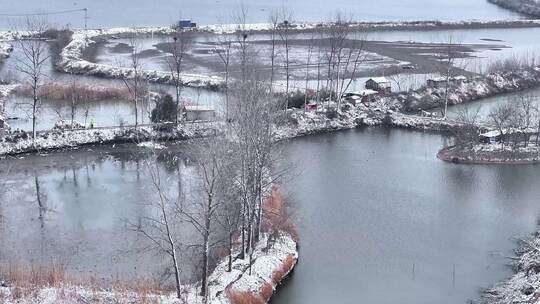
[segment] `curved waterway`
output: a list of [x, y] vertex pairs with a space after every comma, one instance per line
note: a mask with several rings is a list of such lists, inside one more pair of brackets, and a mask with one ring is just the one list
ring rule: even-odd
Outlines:
[[[382, 303], [464, 303], [478, 296], [478, 290], [498, 282], [512, 273], [507, 266], [515, 244], [512, 238], [534, 232], [540, 211], [540, 188], [536, 187], [540, 174], [539, 166], [470, 166], [449, 164], [435, 159], [435, 153], [447, 143], [445, 138], [436, 134], [374, 128], [355, 130], [300, 138], [283, 143], [284, 165], [293, 167], [291, 176], [282, 182], [301, 234], [300, 261], [293, 275], [279, 291], [272, 303]], [[21, 262], [46, 263], [52, 260], [66, 262], [73, 272], [84, 274], [90, 272], [98, 278], [159, 276], [164, 274], [160, 256], [141, 250], [136, 237], [125, 230], [124, 220], [135, 219], [145, 212], [139, 206], [151, 193], [144, 168], [145, 154], [133, 153], [134, 146], [94, 147], [45, 155], [28, 155], [0, 160], [0, 185], [12, 189], [1, 198], [0, 262]], [[193, 178], [189, 163], [179, 160], [187, 142], [173, 147], [159, 155], [160, 167], [173, 195]], [[39, 183], [40, 203], [37, 198], [36, 183]]]
[[298, 167], [298, 173], [286, 186], [288, 198], [294, 205], [301, 237], [300, 260], [291, 279], [287, 281], [272, 302], [273, 304], [364, 303], [464, 303], [478, 296], [478, 290], [512, 275], [504, 256], [510, 256], [516, 245], [512, 238], [534, 231], [540, 211], [540, 189], [536, 186], [540, 175], [540, 166], [470, 166], [449, 164], [436, 159], [435, 154], [445, 143], [441, 136], [400, 130], [367, 129], [295, 139], [285, 146], [285, 156]]

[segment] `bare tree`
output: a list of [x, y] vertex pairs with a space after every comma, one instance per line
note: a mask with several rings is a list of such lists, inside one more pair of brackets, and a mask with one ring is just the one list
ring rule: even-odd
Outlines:
[[194, 199], [192, 204], [182, 207], [180, 211], [192, 225], [202, 238], [202, 269], [201, 294], [204, 299], [204, 303], [208, 303], [208, 288], [209, 260], [212, 248], [214, 247], [213, 239], [216, 228], [220, 207], [226, 198], [231, 198], [224, 194], [228, 191], [225, 180], [230, 179], [231, 172], [228, 167], [233, 158], [232, 154], [228, 147], [230, 146], [227, 140], [221, 137], [211, 137], [198, 142], [192, 153], [196, 161], [198, 174], [200, 181], [201, 196]]
[[176, 107], [175, 120], [175, 124], [178, 124], [179, 120], [179, 112], [182, 113], [184, 107], [180, 104], [181, 96], [182, 84], [181, 75], [183, 71], [184, 62], [186, 55], [192, 44], [184, 29], [179, 28], [172, 39], [170, 51], [171, 56], [165, 58], [168, 68], [171, 73], [173, 82], [175, 89], [175, 97]]
[[454, 134], [458, 145], [467, 145], [471, 146], [478, 140], [479, 132], [480, 107], [473, 110], [466, 108], [462, 108], [457, 114], [457, 120], [461, 122], [461, 126], [454, 129]]
[[516, 97], [515, 103], [517, 108], [518, 123], [518, 127], [523, 135], [524, 146], [527, 147], [531, 136], [530, 130], [536, 123], [536, 118], [539, 117], [538, 112], [538, 108], [534, 100], [534, 96], [521, 94]]
[[276, 37], [279, 29], [280, 23], [280, 18], [278, 10], [273, 10], [271, 13], [269, 18], [271, 26], [270, 35], [271, 46], [270, 53], [271, 66], [270, 83], [270, 89], [273, 90], [275, 76], [276, 50], [277, 46], [277, 41]]
[[33, 34], [34, 38], [26, 40], [18, 39], [18, 46], [21, 50], [20, 55], [17, 59], [16, 70], [25, 76], [25, 82], [32, 88], [32, 115], [32, 138], [36, 139], [36, 133], [37, 117], [41, 103], [40, 89], [46, 76], [43, 70], [49, 57], [46, 41], [42, 37], [43, 33], [47, 30], [48, 26], [46, 20], [42, 18], [33, 18], [27, 17], [25, 23], [26, 30]]
[[324, 36], [327, 46], [324, 51], [324, 60], [327, 64], [326, 81], [326, 88], [330, 93], [330, 101], [335, 93], [335, 99], [338, 103], [338, 108], [341, 103], [341, 97], [349, 88], [357, 76], [357, 73], [361, 64], [365, 59], [364, 45], [365, 38], [363, 33], [357, 34], [351, 38], [352, 32], [349, 26], [351, 19], [345, 19], [339, 12], [332, 21], [332, 25], [324, 32]]
[[233, 247], [235, 240], [235, 235], [239, 232], [241, 220], [241, 201], [239, 201], [239, 195], [234, 184], [233, 185], [234, 178], [231, 178], [226, 181], [229, 191], [225, 195], [222, 206], [219, 209], [219, 214], [218, 221], [221, 227], [223, 227], [227, 233], [227, 242], [228, 264], [228, 272], [232, 272], [233, 252]]
[[235, 139], [238, 173], [234, 176], [242, 204], [241, 234], [242, 240], [242, 258], [244, 258], [244, 253], [248, 253], [251, 259], [252, 250], [255, 240], [259, 233], [262, 200], [265, 194], [269, 176], [268, 168], [272, 167], [272, 149], [275, 145], [273, 129], [279, 118], [280, 101], [270, 94], [270, 87], [260, 79], [254, 70], [250, 70], [250, 81], [243, 83], [237, 83], [232, 92], [233, 110], [233, 116], [235, 123], [232, 127], [232, 135]]
[[310, 68], [315, 39], [313, 35], [312, 35], [310, 39], [309, 39], [307, 56], [306, 61], [306, 65], [305, 84], [305, 88], [304, 93], [305, 91], [304, 104], [304, 111], [306, 111], [307, 104], [308, 100], [308, 93], [309, 89], [308, 85], [309, 85], [310, 72]]
[[449, 94], [449, 90], [452, 79], [455, 75], [454, 74], [454, 65], [459, 53], [458, 47], [460, 44], [456, 39], [453, 34], [449, 34], [446, 41], [444, 51], [439, 55], [440, 59], [443, 63], [443, 67], [441, 69], [441, 73], [445, 79], [444, 103], [444, 107], [443, 118], [446, 119], [447, 117], [448, 104]]
[[512, 126], [512, 122], [514, 118], [516, 112], [515, 107], [508, 103], [506, 103], [497, 107], [490, 112], [489, 117], [490, 120], [499, 132], [501, 140], [501, 146], [504, 147], [505, 141], [508, 136], [509, 138], [510, 129]]
[[151, 186], [154, 191], [157, 195], [157, 198], [151, 198], [145, 205], [148, 214], [143, 216], [136, 222], [125, 221], [128, 228], [145, 238], [149, 243], [149, 249], [154, 250], [167, 256], [170, 260], [170, 265], [173, 269], [176, 289], [176, 294], [179, 299], [182, 299], [181, 271], [179, 263], [180, 255], [179, 248], [181, 244], [180, 237], [178, 234], [179, 228], [182, 222], [180, 214], [177, 211], [179, 203], [170, 198], [160, 175], [160, 170], [154, 156], [150, 158], [153, 160], [147, 162], [147, 166], [150, 178]]
[[135, 34], [130, 37], [130, 43], [132, 47], [130, 57], [130, 63], [128, 67], [130, 71], [122, 74], [122, 80], [128, 91], [130, 96], [131, 102], [133, 103], [134, 109], [135, 119], [134, 123], [136, 129], [139, 123], [139, 104], [142, 100], [143, 96], [145, 96], [147, 90], [144, 79], [143, 69], [140, 56], [141, 46]]
[[229, 35], [219, 35], [223, 39], [220, 43], [220, 49], [215, 49], [224, 67], [225, 79], [225, 88], [224, 86], [225, 94], [225, 120], [229, 122], [229, 88], [230, 72], [230, 68], [232, 56], [231, 49], [232, 51], [232, 43], [231, 39]]
[[[290, 51], [291, 45], [290, 40], [291, 24], [293, 15], [291, 11], [285, 8], [281, 8], [279, 15], [279, 18], [281, 21], [277, 28], [278, 33], [282, 44], [284, 49], [284, 66], [286, 81], [286, 87], [285, 94], [288, 100], [289, 97], [290, 77]], [[287, 103], [284, 104], [287, 106]]]

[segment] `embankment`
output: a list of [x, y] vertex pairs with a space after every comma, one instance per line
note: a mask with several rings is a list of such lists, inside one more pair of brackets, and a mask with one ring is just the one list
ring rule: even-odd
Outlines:
[[[465, 103], [485, 98], [502, 94], [516, 92], [540, 86], [540, 67], [531, 67], [512, 71], [491, 73], [485, 76], [479, 76], [460, 81], [452, 82], [449, 87], [448, 92], [448, 104], [453, 105]], [[425, 86], [417, 90], [403, 94], [397, 94], [394, 98], [399, 101], [398, 105], [403, 105], [402, 111], [411, 111], [428, 110], [434, 108], [443, 106], [445, 102], [446, 90], [445, 84], [438, 87]]]
[[540, 230], [530, 236], [522, 239], [517, 240], [519, 246], [512, 264], [515, 272], [514, 276], [490, 289], [484, 290], [478, 304], [497, 304], [520, 303], [537, 303], [540, 299]]
[[135, 143], [154, 140], [159, 141], [180, 140], [203, 137], [213, 135], [221, 129], [221, 124], [216, 122], [203, 122], [199, 123], [186, 123], [173, 128], [167, 127], [165, 129], [158, 125], [143, 125], [136, 128], [132, 126], [104, 128], [80, 129], [71, 130], [67, 129], [60, 130], [60, 129], [37, 133], [36, 139], [31, 139], [31, 133], [23, 132], [11, 132], [5, 135], [4, 139], [0, 139], [0, 156], [12, 155], [24, 153], [41, 152], [87, 145], [119, 143], [131, 142]]
[[523, 147], [515, 148], [506, 146], [502, 148], [500, 144], [495, 145], [489, 144], [476, 144], [472, 146], [453, 146], [442, 149], [436, 156], [440, 159], [448, 162], [468, 164], [529, 164], [540, 163], [540, 147], [531, 144], [527, 147]]
[[536, 17], [540, 17], [540, 3], [534, 0], [487, 0], [491, 3], [499, 6], [506, 9], [510, 10], [529, 16]]

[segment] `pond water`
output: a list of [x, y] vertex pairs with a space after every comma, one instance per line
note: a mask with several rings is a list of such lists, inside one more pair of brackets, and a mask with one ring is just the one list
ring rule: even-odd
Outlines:
[[[46, 3], [36, 0], [10, 1], [2, 4], [2, 12], [7, 14], [44, 13], [87, 8], [89, 17], [88, 23], [90, 27], [135, 26], [168, 25], [181, 18], [189, 18], [201, 24], [232, 23], [234, 13], [242, 3], [248, 12], [248, 22], [267, 22], [270, 10], [286, 7], [294, 12], [294, 20], [309, 21], [318, 21], [330, 18], [338, 10], [352, 15], [355, 19], [375, 21], [390, 20], [394, 21], [409, 20], [455, 20], [478, 19], [485, 20], [519, 18], [519, 15], [497, 7], [484, 0], [443, 0], [439, 1], [423, 0], [386, 0], [375, 2], [367, 0], [339, 0], [338, 2], [297, 0], [272, 1], [258, 0], [239, 1], [235, 0], [204, 0], [200, 1], [188, 0], [181, 1], [167, 0], [156, 1], [132, 0], [109, 1], [101, 0], [80, 0], [75, 2], [68, 0], [58, 0], [53, 3]], [[48, 16], [49, 21], [63, 25], [68, 24], [74, 27], [84, 27], [84, 13], [79, 11], [66, 14], [57, 14]], [[20, 23], [19, 18], [13, 17], [3, 17], [0, 21], [0, 28], [9, 29]]]
[[[489, 117], [490, 113], [500, 106], [506, 104], [518, 104], [526, 100], [530, 100], [533, 111], [532, 115], [533, 121], [537, 122], [538, 115], [536, 111], [540, 108], [540, 88], [534, 88], [518, 92], [498, 95], [482, 99], [469, 103], [454, 105], [448, 107], [448, 117], [457, 119], [468, 113], [470, 115], [477, 115], [478, 121], [485, 122], [489, 121]], [[443, 110], [441, 109], [435, 109], [431, 111], [441, 114]]]
[[[127, 124], [134, 124], [134, 107], [130, 101], [119, 99], [107, 99], [105, 100], [91, 101], [85, 104], [77, 105], [76, 120], [86, 125], [93, 121], [95, 126], [119, 126], [121, 121]], [[47, 60], [43, 70], [43, 83], [67, 83], [71, 84], [119, 88], [124, 88], [125, 84], [120, 80], [68, 74], [59, 72], [54, 69], [51, 60]], [[16, 118], [16, 120], [7, 120], [13, 129], [19, 129], [28, 131], [32, 129], [31, 112], [31, 102], [30, 98], [13, 95], [7, 100], [4, 111], [6, 117]], [[64, 100], [50, 100], [44, 99], [39, 110], [37, 130], [49, 130], [59, 119], [69, 119], [71, 110], [71, 102]], [[221, 93], [206, 90], [186, 87], [182, 89], [182, 98], [186, 103], [213, 107], [216, 111], [221, 111], [222, 107], [221, 101], [222, 97]], [[17, 72], [17, 67], [25, 58], [20, 47], [15, 43], [13, 53], [0, 67], [0, 79], [14, 79], [23, 83], [27, 80]], [[144, 123], [148, 123], [150, 113], [155, 103], [144, 98], [139, 106]], [[150, 86], [153, 91], [167, 92], [174, 96], [174, 86], [154, 84]]]
[[284, 156], [297, 167], [298, 172], [286, 185], [287, 197], [294, 207], [301, 236], [300, 260], [291, 279], [289, 279], [271, 303], [345, 303], [464, 303], [478, 296], [478, 290], [510, 276], [509, 261], [501, 256], [510, 256], [515, 245], [512, 237], [529, 233], [535, 230], [540, 212], [538, 201], [540, 190], [535, 186], [540, 174], [540, 166], [469, 166], [449, 164], [436, 159], [435, 154], [445, 143], [445, 139], [438, 135], [397, 130], [365, 129], [296, 139], [286, 144]]
[[[66, 269], [68, 275], [74, 275], [83, 282], [91, 278], [107, 284], [117, 280], [140, 279], [167, 279], [169, 274], [166, 259], [156, 251], [148, 250], [148, 243], [129, 227], [139, 224], [152, 212], [148, 205], [150, 201], [157, 199], [148, 171], [149, 166], [154, 166], [152, 159], [156, 159], [160, 174], [169, 178], [160, 180], [170, 197], [175, 197], [193, 186], [195, 171], [178, 151], [158, 153], [157, 158], [144, 150], [121, 145], [113, 150], [107, 147], [86, 148], [81, 151], [61, 152], [46, 156], [32, 155], [15, 159], [4, 159], [0, 164], [0, 248], [0, 265], [27, 265], [32, 266], [62, 264]], [[183, 272], [186, 278], [191, 278], [195, 260], [186, 249], [181, 257]], [[191, 229], [184, 227], [181, 233], [187, 243], [194, 243], [194, 235]]]
[[[445, 163], [436, 159], [434, 154], [447, 142], [441, 135], [376, 128], [365, 129], [294, 139], [283, 144], [284, 166], [293, 166], [292, 175], [282, 183], [301, 233], [300, 261], [294, 275], [280, 291], [272, 303], [357, 303], [360, 299], [367, 303], [463, 303], [478, 296], [478, 288], [487, 287], [512, 274], [504, 257], [511, 255], [515, 244], [511, 237], [525, 235], [535, 229], [540, 210], [538, 200], [540, 189], [534, 186], [540, 175], [539, 166], [464, 166]], [[18, 190], [2, 198], [0, 206], [3, 217], [2, 243], [9, 245], [0, 247], [0, 259], [19, 259], [38, 262], [56, 259], [68, 261], [70, 267], [84, 275], [90, 271], [97, 277], [158, 275], [162, 272], [163, 257], [144, 254], [136, 250], [136, 238], [124, 229], [122, 220], [143, 214], [139, 207], [150, 192], [145, 181], [144, 156], [133, 155], [130, 145], [113, 148], [103, 147], [56, 153], [47, 156], [31, 155], [3, 160], [0, 164], [0, 180]], [[165, 164], [185, 149], [178, 145], [163, 157], [163, 177], [170, 181], [169, 187], [174, 192], [176, 188], [176, 168]], [[39, 180], [43, 204], [37, 204], [35, 177]], [[188, 165], [181, 165], [185, 183], [192, 179]], [[4, 174], [7, 168], [12, 168], [8, 176]]]

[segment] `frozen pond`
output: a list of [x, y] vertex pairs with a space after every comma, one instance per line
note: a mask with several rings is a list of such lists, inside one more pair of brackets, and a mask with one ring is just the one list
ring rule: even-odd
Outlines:
[[[58, 0], [48, 4], [38, 0], [10, 1], [2, 4], [2, 13], [21, 14], [33, 12], [48, 12], [88, 8], [90, 27], [137, 26], [166, 25], [172, 24], [181, 17], [190, 18], [201, 24], [229, 23], [233, 22], [232, 16], [242, 2], [248, 12], [248, 22], [264, 22], [268, 20], [269, 11], [283, 7], [287, 7], [294, 12], [294, 19], [302, 21], [318, 21], [330, 18], [333, 13], [340, 11], [350, 14], [356, 19], [373, 21], [430, 20], [462, 20], [473, 19], [488, 20], [521, 18], [517, 14], [499, 8], [483, 0], [384, 0], [375, 2], [367, 0], [342, 0], [330, 2], [323, 0], [287, 0], [281, 1], [249, 0], [241, 2], [234, 0], [204, 0], [200, 1], [190, 0], [179, 1], [169, 0], [161, 0], [156, 2], [141, 0], [132, 1], [128, 0], [115, 1], [93, 0], [80, 0], [75, 2], [68, 0]], [[75, 27], [82, 27], [84, 23], [82, 12], [74, 12], [69, 14], [55, 15], [50, 15], [48, 20], [62, 25], [69, 24]], [[3, 17], [0, 21], [0, 28], [7, 29], [12, 28], [17, 18]]]

